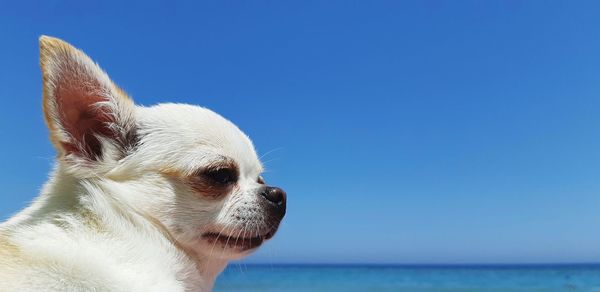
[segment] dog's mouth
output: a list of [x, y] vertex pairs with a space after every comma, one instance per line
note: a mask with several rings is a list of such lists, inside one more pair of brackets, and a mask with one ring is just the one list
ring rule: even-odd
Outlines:
[[276, 227], [263, 234], [258, 235], [254, 234], [250, 236], [243, 234], [236, 235], [234, 231], [232, 234], [227, 234], [216, 232], [210, 232], [204, 233], [201, 237], [205, 240], [210, 244], [217, 245], [217, 244], [226, 249], [232, 249], [240, 251], [245, 251], [253, 249], [259, 247], [264, 241], [269, 239], [273, 237], [276, 231]]

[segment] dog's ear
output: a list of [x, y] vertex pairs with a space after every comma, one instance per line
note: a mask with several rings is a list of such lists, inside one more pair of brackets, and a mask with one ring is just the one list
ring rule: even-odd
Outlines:
[[43, 80], [43, 106], [46, 122], [50, 131], [51, 140], [58, 150], [60, 156], [69, 159], [83, 159], [87, 161], [99, 161], [119, 152], [124, 155], [134, 143], [135, 136], [134, 105], [132, 100], [110, 80], [106, 73], [84, 53], [64, 41], [43, 35], [40, 39], [40, 58]]

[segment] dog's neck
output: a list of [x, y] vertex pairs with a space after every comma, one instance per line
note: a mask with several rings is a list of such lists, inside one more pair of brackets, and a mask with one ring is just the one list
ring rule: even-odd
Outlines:
[[[142, 238], [140, 250], [146, 250], [160, 258], [160, 253], [169, 260], [177, 259], [175, 265], [180, 267], [180, 271], [173, 271], [175, 280], [183, 283], [187, 290], [199, 290], [206, 291], [211, 290], [217, 277], [227, 266], [228, 261], [223, 259], [207, 258], [181, 245], [159, 221], [138, 209], [125, 196], [140, 196], [145, 194], [132, 194], [133, 189], [124, 188], [117, 183], [97, 178], [79, 179], [65, 171], [59, 165], [55, 170], [39, 196], [33, 204], [0, 226], [9, 228], [53, 222], [62, 216], [70, 216], [81, 219], [82, 230], [90, 231], [89, 225], [98, 225], [99, 231], [106, 232], [114, 232], [116, 237], [127, 236]], [[115, 192], [121, 188], [121, 192]]]
[[199, 257], [197, 257], [196, 264], [203, 279], [205, 279], [207, 285], [209, 285], [208, 289], [212, 289], [215, 281], [219, 274], [227, 267], [228, 261], [221, 259], [210, 259]]

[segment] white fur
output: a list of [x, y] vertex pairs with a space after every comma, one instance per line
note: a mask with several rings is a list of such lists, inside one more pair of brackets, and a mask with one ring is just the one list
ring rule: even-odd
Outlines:
[[[239, 250], [204, 240], [201, 235], [206, 232], [220, 232], [234, 239], [260, 235], [275, 228], [266, 216], [257, 193], [262, 186], [257, 180], [263, 170], [250, 139], [233, 124], [210, 110], [196, 106], [179, 104], [162, 104], [150, 107], [135, 106], [110, 80], [107, 75], [82, 52], [57, 39], [42, 37], [42, 63], [45, 78], [46, 118], [59, 154], [54, 171], [38, 197], [30, 206], [0, 226], [0, 291], [210, 291], [216, 277], [225, 267], [228, 260], [243, 257], [253, 250]], [[60, 147], [61, 143], [73, 139], [63, 126], [54, 93], [65, 70], [72, 70], [69, 76], [101, 96], [107, 101], [94, 105], [115, 116], [113, 128], [118, 135], [135, 128], [139, 139], [131, 149], [124, 149], [109, 137], [97, 136], [102, 145], [102, 156], [96, 160], [85, 159], [85, 155], [69, 153]], [[234, 161], [239, 168], [239, 179], [231, 192], [219, 199], [202, 197], [189, 188], [184, 179], [203, 167], [220, 161], [225, 157]]]

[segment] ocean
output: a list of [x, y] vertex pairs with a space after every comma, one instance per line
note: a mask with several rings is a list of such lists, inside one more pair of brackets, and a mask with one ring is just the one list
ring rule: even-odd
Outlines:
[[487, 291], [600, 291], [600, 265], [590, 264], [567, 265], [422, 265], [280, 265], [230, 264], [217, 280], [213, 291]]

